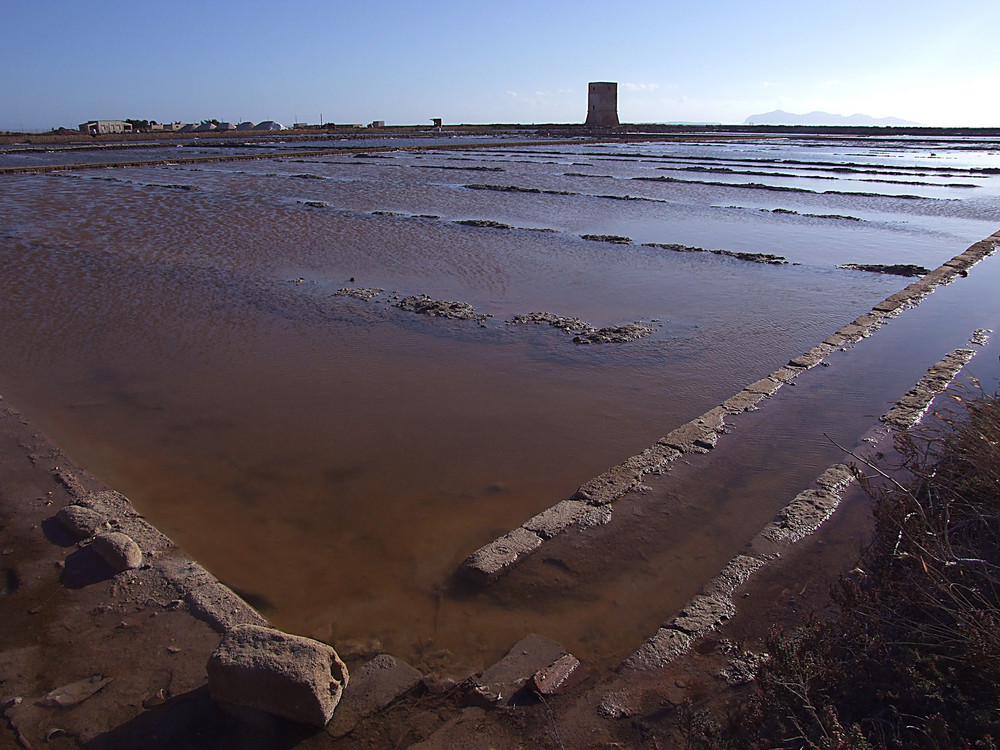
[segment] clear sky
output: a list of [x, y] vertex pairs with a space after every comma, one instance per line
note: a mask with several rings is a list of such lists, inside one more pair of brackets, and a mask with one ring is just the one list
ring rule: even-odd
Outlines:
[[391, 124], [422, 124], [437, 116], [447, 123], [580, 122], [586, 117], [587, 81], [617, 81], [622, 122], [743, 122], [748, 116], [776, 109], [899, 117], [932, 126], [1000, 126], [1000, 59], [996, 53], [1000, 0], [840, 0], [836, 2], [723, 0], [675, 1], [508, 0], [504, 2], [425, 0], [153, 0], [0, 0], [0, 130], [45, 130], [95, 119], [152, 119], [162, 122], [199, 120], [366, 123], [378, 119]]

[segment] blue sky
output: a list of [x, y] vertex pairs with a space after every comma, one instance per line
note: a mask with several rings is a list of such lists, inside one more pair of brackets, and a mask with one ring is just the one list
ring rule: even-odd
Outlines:
[[205, 1], [0, 0], [0, 130], [43, 130], [93, 119], [135, 118], [185, 122], [206, 119], [365, 123], [379, 118], [391, 124], [419, 124], [441, 116], [446, 123], [581, 122], [586, 113], [587, 81], [618, 81], [620, 118], [625, 122], [742, 122], [747, 116], [776, 109], [899, 117], [928, 125], [1000, 126], [1000, 66], [995, 49], [1000, 13], [998, 0], [942, 1], [842, 0], [837, 3], [713, 0], [677, 2], [510, 1], [502, 3], [367, 0]]

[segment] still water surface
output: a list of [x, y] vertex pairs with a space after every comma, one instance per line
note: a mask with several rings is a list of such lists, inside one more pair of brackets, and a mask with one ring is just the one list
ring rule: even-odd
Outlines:
[[[6, 176], [0, 193], [1, 391], [86, 467], [123, 492], [159, 527], [228, 584], [247, 594], [280, 628], [337, 641], [378, 636], [388, 650], [415, 661], [438, 648], [480, 668], [530, 629], [557, 634], [584, 656], [613, 663], [670, 614], [668, 603], [630, 612], [599, 604], [605, 594], [560, 592], [563, 602], [518, 603], [516, 590], [469, 598], [451, 595], [448, 578], [468, 553], [575, 491], [576, 487], [798, 355], [909, 282], [905, 278], [838, 269], [844, 263], [914, 263], [934, 268], [1000, 227], [1000, 154], [980, 144], [777, 140], [739, 142], [595, 144], [388, 153]], [[653, 335], [627, 344], [580, 346], [556, 328], [508, 325], [511, 316], [534, 311], [579, 317], [597, 326], [652, 321]], [[469, 302], [483, 321], [428, 318], [394, 308], [398, 294]], [[679, 252], [642, 243], [778, 254], [790, 263], [774, 267], [703, 252]], [[907, 361], [904, 390], [930, 363], [904, 345], [893, 357]], [[334, 295], [345, 286], [384, 289], [372, 302]], [[902, 391], [892, 390], [857, 409], [856, 422]], [[587, 241], [586, 234], [627, 236], [632, 245]], [[758, 529], [763, 507], [746, 517], [746, 539]], [[473, 227], [455, 223], [471, 219], [499, 222], [510, 228]], [[859, 393], [872, 388], [861, 373], [850, 388]], [[656, 585], [668, 585], [670, 570], [655, 570]]]

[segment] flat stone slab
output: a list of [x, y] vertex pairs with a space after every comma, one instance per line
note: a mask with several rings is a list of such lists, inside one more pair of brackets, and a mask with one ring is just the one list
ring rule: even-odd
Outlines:
[[90, 508], [103, 516], [108, 520], [121, 519], [138, 515], [135, 509], [127, 498], [120, 493], [110, 490], [104, 490], [87, 494], [78, 500], [77, 504]]
[[594, 478], [580, 487], [574, 495], [573, 499], [585, 501], [593, 505], [605, 505], [613, 502], [625, 494], [639, 483], [641, 475], [639, 471], [625, 465], [619, 465]]
[[728, 399], [721, 404], [729, 411], [734, 414], [746, 411], [751, 411], [756, 409], [761, 401], [768, 397], [766, 393], [744, 389]]
[[359, 722], [385, 708], [418, 685], [422, 679], [421, 673], [410, 665], [388, 654], [381, 654], [368, 662], [352, 675], [327, 730], [332, 737], [339, 738], [351, 732]]
[[572, 525], [588, 526], [601, 525], [611, 520], [611, 509], [607, 507], [597, 507], [578, 500], [564, 500], [526, 521], [521, 527], [545, 539], [551, 539]]
[[760, 394], [762, 397], [771, 396], [782, 387], [783, 383], [771, 377], [765, 377], [751, 384], [744, 389], [745, 392]]
[[682, 455], [680, 451], [658, 443], [645, 449], [640, 453], [625, 460], [624, 465], [639, 472], [641, 476], [647, 474], [664, 472], [670, 463]]
[[719, 406], [672, 431], [658, 441], [661, 444], [684, 453], [704, 453], [711, 449], [715, 446], [719, 434], [724, 428], [724, 417], [728, 415], [728, 411], [724, 407]]
[[730, 597], [721, 595], [699, 595], [690, 601], [677, 617], [669, 623], [669, 627], [686, 632], [694, 636], [702, 635], [716, 628], [735, 614], [736, 608]]
[[532, 678], [532, 689], [543, 695], [557, 695], [564, 692], [584, 679], [584, 670], [579, 660], [571, 654], [564, 654], [552, 664], [536, 672]]
[[214, 580], [188, 592], [184, 597], [193, 615], [207, 622], [216, 630], [223, 633], [235, 626], [250, 625], [264, 627], [268, 625], [266, 619], [230, 589], [218, 581]]
[[217, 579], [202, 566], [186, 557], [179, 555], [167, 555], [158, 559], [155, 566], [164, 577], [170, 583], [182, 594], [210, 583], [218, 583]]
[[767, 562], [767, 558], [741, 554], [731, 560], [723, 570], [705, 586], [705, 592], [710, 595], [731, 597], [734, 591], [745, 582], [761, 567]]
[[830, 344], [825, 343], [821, 343], [803, 354], [789, 361], [789, 365], [808, 369], [821, 363], [827, 356], [837, 348]]
[[507, 534], [473, 552], [463, 563], [461, 569], [463, 575], [478, 583], [491, 583], [506, 572], [521, 559], [536, 550], [542, 543], [542, 537], [522, 527], [518, 527]]
[[886, 312], [894, 312], [899, 309], [912, 304], [919, 295], [913, 290], [905, 289], [892, 295], [873, 307], [873, 311]]
[[781, 510], [775, 520], [761, 531], [760, 535], [773, 542], [796, 542], [816, 530], [834, 511], [839, 503], [839, 495], [823, 489], [810, 489], [799, 493], [787, 506]]
[[472, 693], [479, 702], [489, 705], [509, 702], [512, 697], [524, 688], [537, 672], [552, 665], [566, 653], [561, 645], [552, 640], [536, 634], [530, 634], [516, 643], [502, 659], [485, 671], [473, 687]]
[[845, 464], [836, 464], [825, 470], [815, 481], [818, 486], [831, 492], [840, 492], [857, 480], [857, 477], [851, 467]]
[[691, 635], [676, 629], [662, 627], [652, 636], [634, 653], [624, 662], [623, 668], [639, 670], [650, 670], [662, 668], [688, 651], [694, 639]]
[[259, 626], [241, 625], [229, 630], [209, 659], [207, 666], [209, 690], [214, 700], [263, 711], [300, 723], [315, 726], [325, 726], [331, 717], [349, 680], [347, 669], [332, 647], [314, 640]]

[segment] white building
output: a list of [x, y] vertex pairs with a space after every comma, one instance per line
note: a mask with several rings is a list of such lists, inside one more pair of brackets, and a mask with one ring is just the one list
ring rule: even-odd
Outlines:
[[129, 133], [133, 132], [131, 124], [120, 120], [98, 120], [87, 122], [79, 125], [79, 131], [93, 135], [97, 135], [121, 133]]

